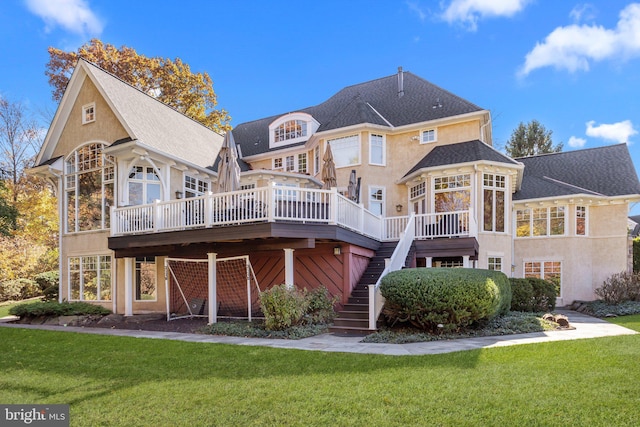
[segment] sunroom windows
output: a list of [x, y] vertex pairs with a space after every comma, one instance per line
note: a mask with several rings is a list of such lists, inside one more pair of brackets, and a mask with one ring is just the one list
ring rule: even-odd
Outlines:
[[66, 212], [65, 233], [71, 233], [85, 231], [107, 229], [109, 225], [110, 206], [114, 203], [114, 161], [112, 157], [103, 154], [104, 144], [98, 143], [92, 143], [84, 146], [71, 153], [65, 163], [65, 198]]
[[434, 190], [435, 212], [450, 212], [466, 210], [470, 208], [471, 202], [471, 178], [470, 174], [458, 174], [460, 175], [443, 176], [434, 178]]

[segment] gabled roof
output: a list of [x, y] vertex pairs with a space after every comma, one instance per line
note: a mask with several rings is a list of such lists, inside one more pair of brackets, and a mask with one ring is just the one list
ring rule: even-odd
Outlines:
[[460, 143], [437, 146], [415, 165], [403, 178], [405, 178], [417, 171], [423, 169], [447, 165], [460, 164], [483, 161], [499, 163], [503, 163], [514, 166], [519, 166], [518, 162], [503, 154], [479, 140], [473, 140]]
[[626, 143], [610, 146], [527, 157], [516, 159], [525, 165], [521, 189], [514, 194], [514, 200], [523, 200], [582, 194], [608, 197], [640, 194], [640, 184]]
[[91, 80], [128, 133], [131, 140], [136, 140], [149, 147], [175, 158], [200, 167], [212, 166], [222, 144], [223, 137], [196, 121], [137, 89], [88, 61], [80, 59], [77, 64], [38, 157], [37, 162], [41, 163], [48, 160], [67, 120], [83, 81], [87, 78]]
[[[476, 112], [485, 111], [479, 107], [409, 72], [402, 72], [403, 88], [403, 97], [398, 94], [399, 78], [397, 74], [344, 88], [321, 104], [295, 111], [307, 113], [320, 123], [317, 133], [366, 123], [388, 127], [397, 127]], [[233, 133], [236, 143], [242, 146], [243, 156], [250, 156], [275, 150], [269, 148], [269, 124], [286, 113], [240, 124], [234, 128]]]

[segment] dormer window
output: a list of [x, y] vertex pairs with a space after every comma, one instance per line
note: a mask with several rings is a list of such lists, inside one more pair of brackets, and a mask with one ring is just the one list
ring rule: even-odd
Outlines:
[[291, 113], [277, 119], [269, 125], [269, 136], [270, 148], [277, 148], [288, 145], [307, 141], [311, 135], [313, 135], [320, 125], [313, 117], [305, 113]]
[[279, 142], [298, 138], [307, 136], [307, 123], [300, 120], [290, 120], [280, 125], [275, 129], [274, 138], [275, 142]]
[[84, 105], [82, 108], [82, 124], [85, 124], [90, 123], [95, 121], [95, 103], [91, 103], [91, 104]]

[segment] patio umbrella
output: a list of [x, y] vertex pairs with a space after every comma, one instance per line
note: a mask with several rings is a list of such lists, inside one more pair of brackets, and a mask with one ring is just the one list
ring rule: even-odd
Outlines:
[[331, 144], [327, 143], [326, 151], [323, 157], [322, 178], [324, 182], [323, 189], [329, 189], [333, 187], [337, 187], [336, 174], [335, 165], [330, 145]]
[[350, 176], [347, 191], [347, 196], [350, 200], [355, 201], [357, 201], [357, 189], [356, 170], [352, 170]]
[[231, 131], [227, 131], [225, 135], [223, 143], [219, 153], [220, 161], [218, 165], [218, 180], [216, 184], [216, 192], [228, 192], [235, 191], [240, 189], [240, 167], [238, 163], [237, 150], [235, 142]]

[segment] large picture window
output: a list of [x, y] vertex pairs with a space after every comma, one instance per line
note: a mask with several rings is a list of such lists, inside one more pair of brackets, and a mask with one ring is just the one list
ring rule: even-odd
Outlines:
[[65, 170], [65, 197], [66, 213], [65, 232], [70, 233], [84, 231], [105, 229], [109, 228], [109, 221], [110, 209], [114, 199], [114, 158], [103, 154], [104, 144], [98, 143], [93, 143], [84, 146], [71, 153], [66, 161]]
[[68, 257], [69, 281], [69, 299], [76, 301], [110, 301], [112, 297], [111, 274], [111, 256], [107, 255], [93, 255], [89, 256]]
[[561, 236], [565, 234], [565, 220], [566, 206], [555, 206], [546, 208], [529, 208], [516, 210], [516, 233], [517, 237]]
[[331, 147], [335, 165], [337, 168], [361, 164], [360, 155], [360, 140], [358, 135], [353, 135], [345, 137], [333, 139], [328, 141]]

